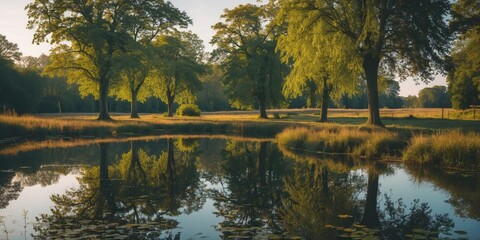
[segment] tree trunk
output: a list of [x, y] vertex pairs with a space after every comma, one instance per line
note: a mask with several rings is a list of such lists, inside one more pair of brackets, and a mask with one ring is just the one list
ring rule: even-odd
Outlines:
[[138, 114], [137, 105], [138, 101], [137, 98], [138, 92], [134, 90], [131, 93], [132, 98], [131, 103], [131, 114], [130, 118], [140, 118]]
[[330, 92], [330, 88], [327, 83], [327, 79], [328, 78], [324, 77], [323, 82], [322, 98], [321, 109], [321, 113], [320, 122], [327, 122], [328, 114], [328, 107], [330, 98], [329, 96]]
[[59, 115], [63, 114], [62, 113], [61, 101], [59, 100], [57, 100], [57, 108], [58, 106]]
[[260, 114], [259, 118], [266, 119], [268, 119], [268, 116], [266, 112], [266, 103], [265, 96], [263, 95], [258, 97], [259, 107]]
[[361, 224], [369, 228], [376, 228], [380, 227], [380, 222], [378, 217], [377, 208], [377, 199], [379, 179], [379, 175], [370, 169], [368, 175], [367, 196], [365, 210], [363, 217], [361, 221]]
[[172, 196], [174, 194], [175, 178], [176, 174], [176, 170], [174, 152], [174, 144], [173, 139], [169, 138], [167, 140], [168, 149], [167, 154], [167, 164], [166, 171], [168, 178], [169, 192]]
[[382, 127], [384, 126], [381, 120], [379, 110], [378, 84], [377, 79], [378, 81], [378, 71], [380, 59], [379, 57], [371, 56], [365, 56], [363, 59], [363, 66], [367, 82], [368, 107], [369, 111], [369, 116], [367, 122], [368, 125], [380, 126]]
[[173, 111], [174, 97], [169, 95], [167, 97], [167, 111], [168, 115], [166, 116], [170, 117], [173, 117]]
[[[100, 183], [99, 196], [97, 204], [97, 208], [95, 214], [97, 218], [105, 218], [112, 219], [116, 211], [115, 203], [113, 194], [111, 190], [112, 189], [111, 182], [109, 178], [108, 169], [108, 143], [99, 143], [100, 151], [100, 160], [99, 179]], [[105, 217], [104, 214], [105, 206], [107, 211]]]
[[99, 86], [100, 97], [99, 102], [99, 115], [97, 119], [98, 120], [112, 120], [109, 114], [108, 109], [108, 80], [104, 79], [100, 81]]
[[266, 173], [265, 164], [267, 156], [267, 142], [261, 142], [260, 145], [259, 153], [259, 157], [257, 169], [257, 175], [259, 178], [259, 182], [260, 186], [266, 186]]

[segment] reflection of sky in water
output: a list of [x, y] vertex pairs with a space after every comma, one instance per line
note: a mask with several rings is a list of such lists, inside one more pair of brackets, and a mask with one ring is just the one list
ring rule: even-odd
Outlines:
[[[24, 223], [23, 214], [24, 209], [28, 211], [27, 218], [27, 239], [29, 239], [31, 233], [33, 233], [33, 228], [32, 224], [35, 220], [35, 217], [41, 214], [50, 214], [50, 208], [54, 205], [50, 199], [50, 196], [54, 194], [63, 194], [67, 189], [74, 188], [79, 186], [77, 179], [76, 178], [80, 175], [72, 174], [60, 176], [58, 183], [43, 187], [39, 184], [32, 186], [25, 187], [17, 199], [10, 202], [6, 209], [0, 209], [0, 216], [5, 217], [6, 227], [8, 231], [13, 231], [9, 233], [9, 239], [14, 240], [19, 239], [25, 239], [23, 235], [24, 230], [23, 227]], [[4, 226], [1, 226], [0, 239], [5, 239], [5, 234], [3, 231]]]
[[[384, 194], [386, 193], [395, 202], [400, 198], [402, 198], [404, 204], [409, 208], [414, 199], [420, 199], [420, 203], [427, 202], [432, 210], [432, 214], [443, 214], [447, 213], [450, 218], [455, 222], [454, 230], [462, 230], [467, 232], [470, 239], [480, 239], [480, 222], [472, 219], [461, 218], [455, 214], [454, 210], [449, 203], [445, 202], [451, 198], [447, 192], [425, 181], [420, 183], [413, 181], [412, 177], [407, 174], [401, 167], [395, 167], [395, 173], [391, 175], [381, 175], [379, 180], [380, 184], [379, 189], [380, 194], [378, 201], [380, 208], [384, 209]], [[464, 237], [465, 235], [454, 236], [452, 237]], [[448, 238], [453, 236], [444, 236]]]

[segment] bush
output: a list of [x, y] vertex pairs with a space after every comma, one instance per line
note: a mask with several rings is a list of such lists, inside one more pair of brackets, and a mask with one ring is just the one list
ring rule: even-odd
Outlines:
[[177, 109], [176, 114], [178, 116], [200, 116], [201, 111], [196, 104], [185, 104], [183, 105], [182, 105]]

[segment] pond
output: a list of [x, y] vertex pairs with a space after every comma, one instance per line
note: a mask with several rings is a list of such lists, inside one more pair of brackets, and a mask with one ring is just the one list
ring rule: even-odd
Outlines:
[[280, 148], [274, 143], [264, 140], [189, 138], [159, 139], [103, 143], [64, 148], [49, 148], [20, 153], [12, 156], [0, 156], [0, 239], [261, 239], [361, 239], [367, 237], [371, 239], [424, 239], [430, 237], [461, 239], [480, 239], [480, 175], [459, 173], [429, 168], [348, 158], [344, 156], [303, 155]]

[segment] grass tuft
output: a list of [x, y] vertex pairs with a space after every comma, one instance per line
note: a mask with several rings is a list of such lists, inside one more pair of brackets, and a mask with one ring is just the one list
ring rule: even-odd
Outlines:
[[470, 169], [480, 169], [480, 134], [474, 133], [463, 133], [458, 130], [452, 130], [452, 131], [437, 133], [427, 136], [423, 135], [415, 136], [413, 137], [404, 153], [403, 157], [405, 161], [453, 168]]
[[357, 156], [374, 157], [380, 157], [387, 155], [397, 154], [399, 151], [398, 149], [405, 145], [403, 140], [396, 135], [398, 134], [382, 129], [377, 129], [371, 128], [363, 129], [351, 127], [335, 127], [317, 130], [300, 127], [298, 128], [288, 128], [276, 136], [278, 144], [294, 149], [300, 149], [315, 152], [342, 153], [352, 154]]

